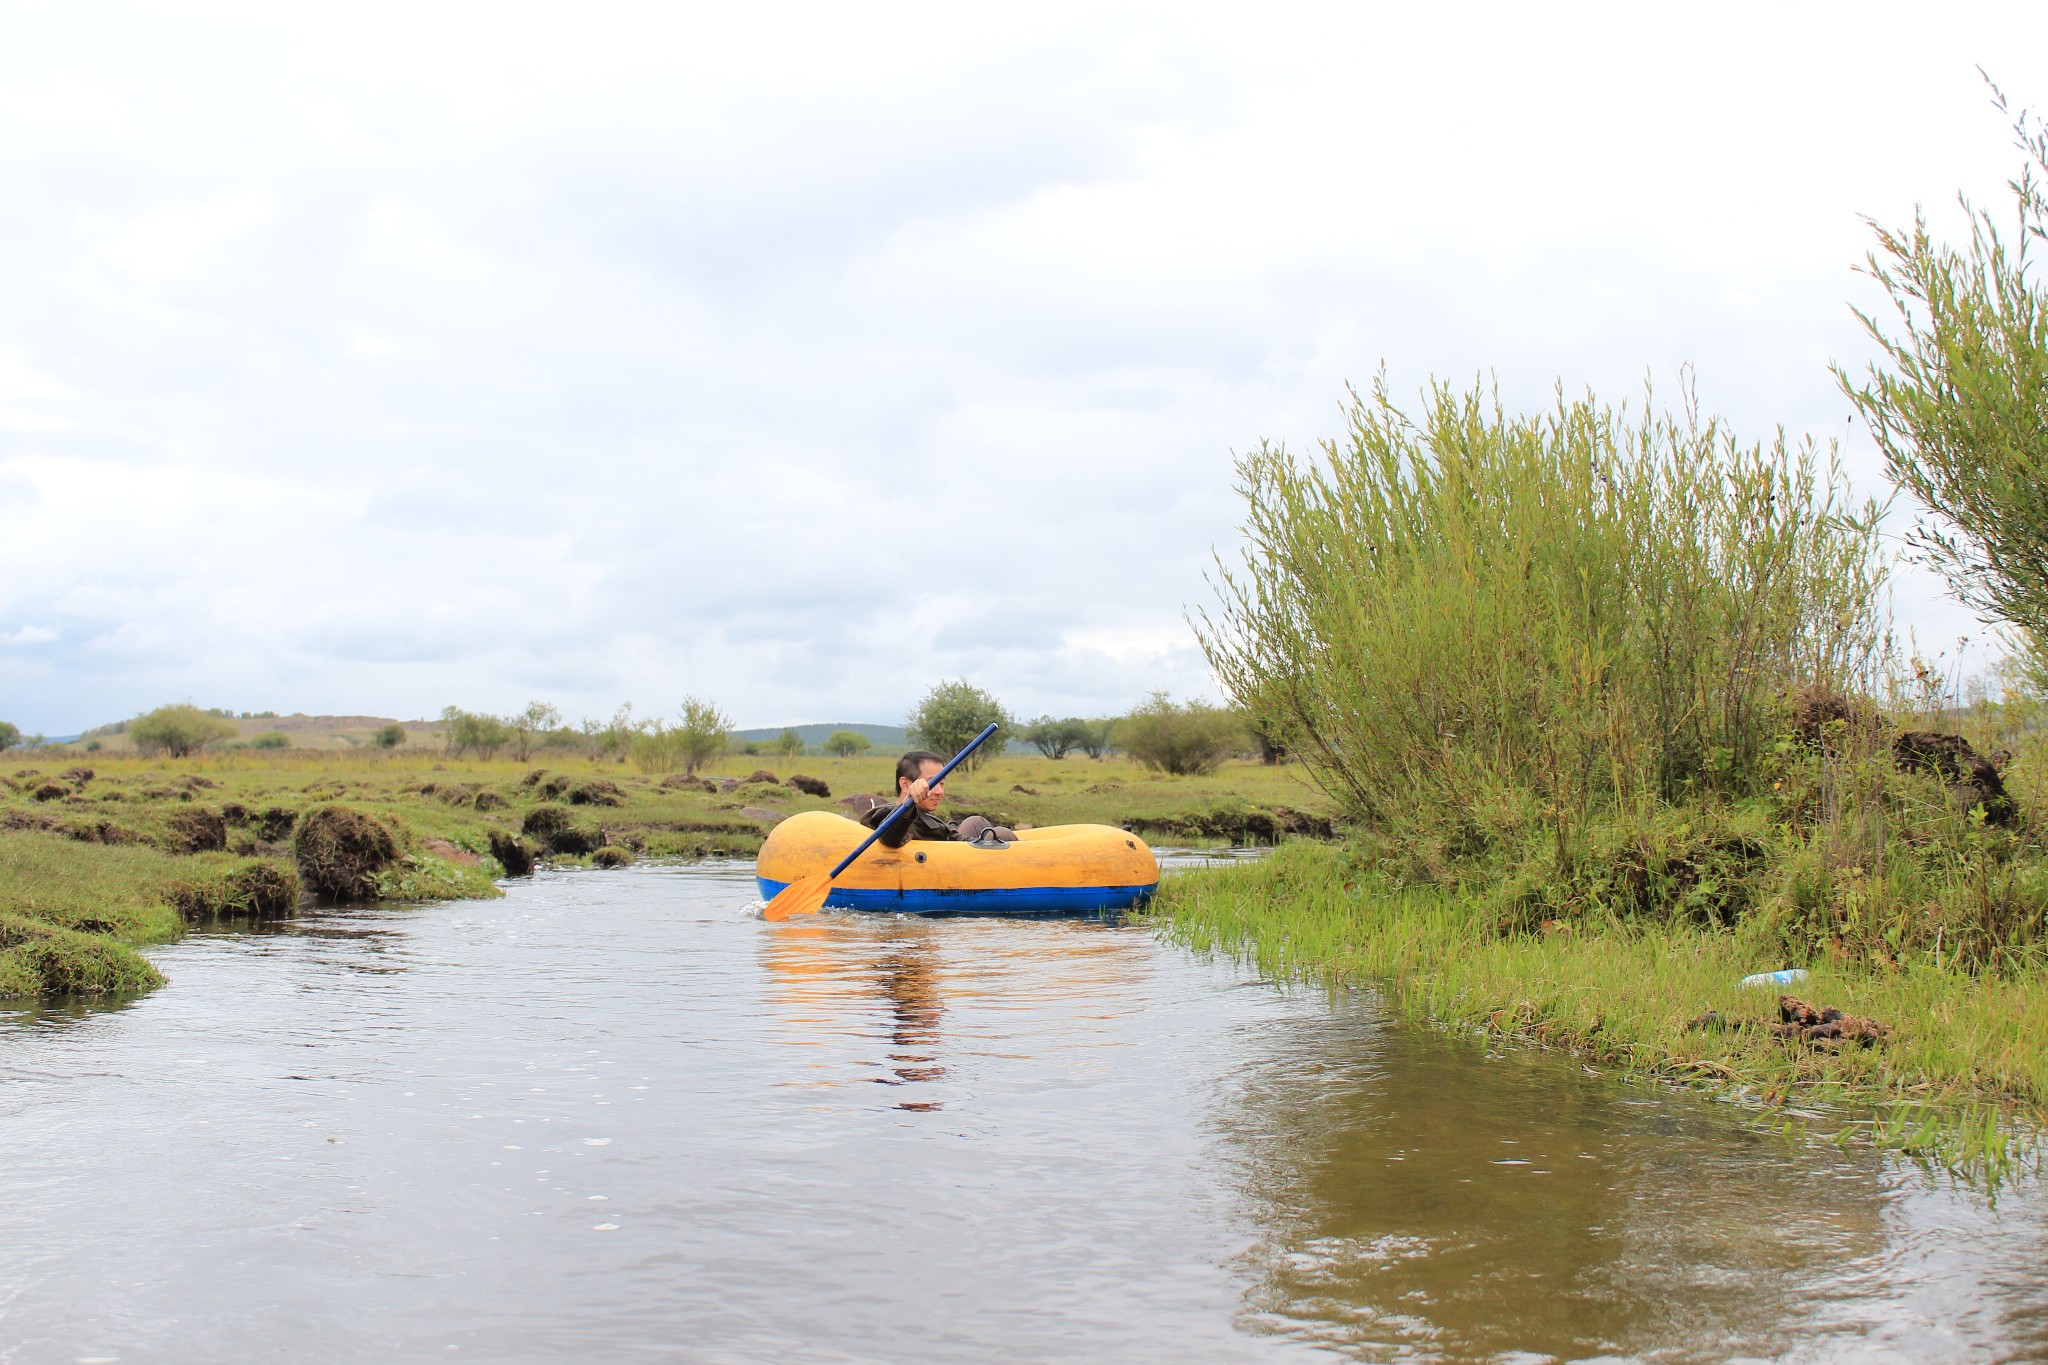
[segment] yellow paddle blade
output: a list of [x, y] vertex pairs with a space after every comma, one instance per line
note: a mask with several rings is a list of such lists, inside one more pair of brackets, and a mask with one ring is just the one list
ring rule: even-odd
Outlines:
[[822, 907], [831, 889], [830, 878], [815, 876], [791, 882], [769, 902], [762, 913], [766, 921], [781, 921], [800, 915], [817, 913]]

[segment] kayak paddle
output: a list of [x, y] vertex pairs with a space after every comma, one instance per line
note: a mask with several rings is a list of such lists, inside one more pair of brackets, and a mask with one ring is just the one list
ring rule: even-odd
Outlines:
[[[782, 921], [797, 915], [816, 913], [821, 909], [830, 892], [832, 881], [913, 807], [914, 803], [906, 797], [857, 847], [822, 877], [814, 876], [793, 881], [776, 894], [763, 910], [763, 919], [770, 921]], [[936, 787], [950, 771], [996, 732], [998, 726], [992, 722], [929, 779], [928, 787]]]

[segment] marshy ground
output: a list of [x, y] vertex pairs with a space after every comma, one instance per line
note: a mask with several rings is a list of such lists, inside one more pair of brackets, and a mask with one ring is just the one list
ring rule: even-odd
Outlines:
[[[542, 752], [529, 762], [461, 760], [435, 754], [244, 749], [174, 761], [116, 752], [55, 759], [26, 756], [0, 772], [0, 995], [131, 993], [161, 980], [135, 947], [176, 939], [191, 922], [288, 913], [304, 902], [416, 901], [495, 896], [499, 878], [526, 874], [539, 862], [617, 866], [645, 857], [751, 856], [777, 820], [801, 810], [841, 810], [848, 797], [887, 790], [895, 756], [767, 758], [730, 755], [696, 776], [648, 773], [571, 754]], [[1237, 762], [1206, 778], [1151, 773], [1127, 759], [1004, 757], [949, 782], [948, 814], [982, 813], [1003, 824], [1109, 823], [1177, 843], [1258, 843], [1293, 835], [1331, 835], [1330, 807], [1290, 769]]]

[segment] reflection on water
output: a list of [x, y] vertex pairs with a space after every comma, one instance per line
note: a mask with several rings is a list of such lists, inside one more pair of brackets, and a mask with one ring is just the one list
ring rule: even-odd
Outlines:
[[981, 1361], [1071, 1359], [1230, 1361], [1303, 1356], [1384, 1360], [2037, 1358], [2048, 1354], [2042, 1195], [2025, 1187], [1999, 1201], [1932, 1187], [1873, 1154], [1813, 1152], [1755, 1134], [1712, 1102], [1597, 1078], [1558, 1056], [1508, 1053], [1388, 1024], [1364, 997], [1285, 991], [1116, 925], [836, 916], [765, 925], [742, 863], [542, 875], [499, 902], [325, 912], [261, 933], [200, 935], [156, 954], [172, 984], [116, 1011], [19, 1011], [0, 1027], [0, 1361], [310, 1359]]

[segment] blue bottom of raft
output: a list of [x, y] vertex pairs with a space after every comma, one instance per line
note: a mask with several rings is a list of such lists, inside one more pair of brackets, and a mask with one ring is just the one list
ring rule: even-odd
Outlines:
[[[866, 889], [835, 886], [825, 902], [825, 908], [864, 912], [946, 916], [968, 915], [1028, 918], [1101, 917], [1116, 915], [1147, 905], [1157, 889], [1156, 883], [1129, 886], [968, 889]], [[756, 876], [763, 900], [772, 900], [789, 883]]]

